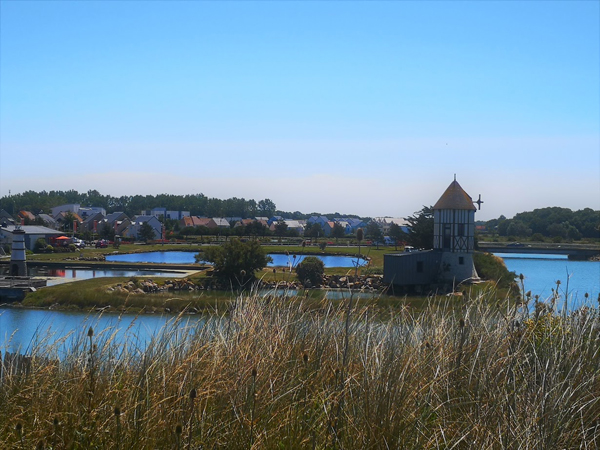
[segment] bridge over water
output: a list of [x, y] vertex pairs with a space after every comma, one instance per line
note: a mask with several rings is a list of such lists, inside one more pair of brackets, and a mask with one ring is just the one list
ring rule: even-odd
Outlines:
[[492, 253], [549, 254], [555, 254], [568, 255], [568, 259], [579, 260], [586, 260], [596, 256], [600, 256], [600, 246], [576, 244], [532, 243], [523, 244], [519, 243], [480, 242], [479, 243], [479, 250]]

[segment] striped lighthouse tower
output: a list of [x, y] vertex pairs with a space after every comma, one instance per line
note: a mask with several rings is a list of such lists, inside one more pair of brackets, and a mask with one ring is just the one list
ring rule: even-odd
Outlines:
[[13, 236], [10, 266], [10, 276], [20, 276], [24, 277], [28, 275], [27, 271], [25, 247], [25, 231], [20, 226], [16, 226], [13, 232]]

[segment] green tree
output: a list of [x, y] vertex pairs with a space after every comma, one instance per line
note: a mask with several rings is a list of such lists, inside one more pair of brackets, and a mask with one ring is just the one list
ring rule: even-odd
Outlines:
[[364, 238], [364, 231], [362, 228], [358, 228], [356, 232], [356, 237], [358, 244], [359, 250], [358, 254], [360, 255], [361, 253], [361, 243]]
[[339, 238], [343, 238], [345, 235], [345, 228], [340, 224], [336, 222], [332, 230], [332, 236], [336, 239], [336, 243], [337, 242]]
[[374, 241], [377, 246], [377, 250], [379, 245], [379, 244], [383, 239], [383, 234], [381, 229], [377, 223], [378, 222], [372, 221], [367, 225], [366, 232], [366, 236], [373, 241]]
[[69, 212], [68, 212], [64, 215], [63, 219], [62, 228], [65, 231], [69, 231], [73, 230], [73, 224], [76, 219], [73, 213]]
[[276, 207], [275, 203], [271, 200], [267, 198], [267, 199], [260, 200], [257, 205], [257, 210], [260, 215], [266, 217], [271, 217], [275, 214], [276, 208]]
[[288, 225], [282, 220], [281, 220], [276, 223], [275, 228], [275, 234], [281, 238], [286, 235], [288, 229]]
[[222, 282], [238, 287], [255, 280], [255, 272], [261, 270], [272, 260], [257, 241], [241, 242], [238, 238], [234, 238], [220, 246], [211, 246], [206, 248], [203, 253], [196, 255], [196, 261], [205, 261], [209, 262], [213, 265], [215, 277]]
[[115, 235], [115, 231], [113, 227], [110, 226], [108, 222], [103, 222], [105, 223], [102, 223], [99, 229], [99, 235], [103, 238], [109, 240], [113, 240]]
[[531, 229], [527, 227], [525, 223], [519, 220], [512, 220], [508, 227], [506, 231], [507, 235], [512, 236], [525, 237], [531, 234]]
[[144, 222], [140, 227], [138, 235], [138, 237], [142, 240], [147, 243], [150, 240], [152, 240], [156, 238], [155, 232], [151, 225], [147, 222]]
[[409, 224], [409, 231], [406, 235], [405, 240], [408, 244], [416, 248], [431, 249], [433, 245], [434, 220], [433, 215], [433, 207], [424, 207], [421, 210], [406, 218], [406, 219]]
[[307, 224], [307, 228], [305, 230], [305, 236], [311, 237], [312, 238], [316, 238], [321, 237], [325, 235], [324, 231], [322, 227], [319, 223], [313, 223], [311, 224]]
[[324, 272], [324, 263], [318, 258], [313, 256], [309, 256], [299, 263], [295, 270], [299, 281], [306, 287], [316, 287], [322, 284]]
[[34, 248], [33, 249], [34, 253], [41, 253], [45, 251], [46, 251], [47, 244], [45, 239], [43, 238], [38, 238], [34, 244]]
[[392, 240], [393, 240], [395, 245], [395, 249], [397, 250], [398, 242], [399, 241], [403, 238], [404, 234], [400, 226], [395, 223], [392, 222], [389, 229], [388, 234]]

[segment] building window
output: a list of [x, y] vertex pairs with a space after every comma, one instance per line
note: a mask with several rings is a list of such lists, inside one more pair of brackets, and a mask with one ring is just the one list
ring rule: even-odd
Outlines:
[[464, 257], [460, 256], [458, 259], [459, 265], [464, 265]]
[[416, 269], [417, 273], [423, 273], [423, 261], [417, 261], [417, 265]]
[[458, 225], [458, 236], [465, 236], [465, 224], [461, 223], [459, 224]]

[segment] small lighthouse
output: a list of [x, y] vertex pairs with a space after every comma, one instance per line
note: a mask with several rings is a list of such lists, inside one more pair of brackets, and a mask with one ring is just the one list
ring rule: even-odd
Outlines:
[[16, 226], [12, 234], [13, 235], [10, 266], [10, 275], [13, 276], [26, 277], [28, 273], [27, 272], [25, 245], [25, 231], [20, 226]]

